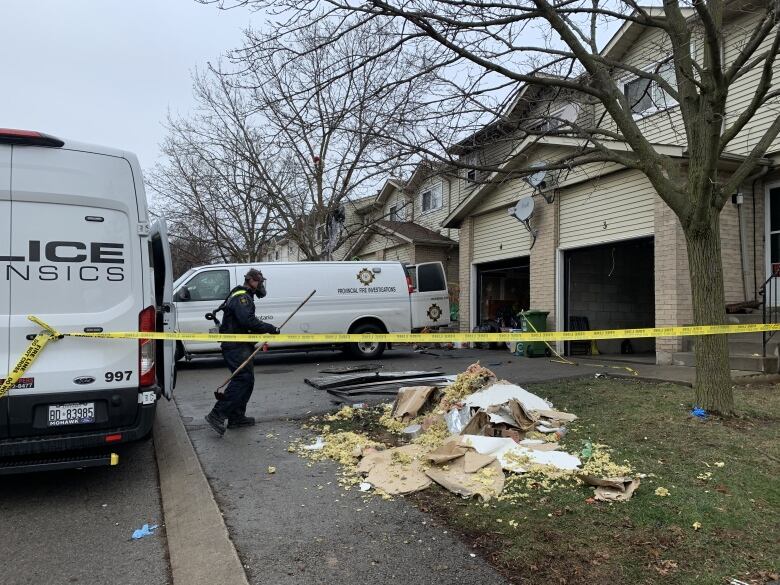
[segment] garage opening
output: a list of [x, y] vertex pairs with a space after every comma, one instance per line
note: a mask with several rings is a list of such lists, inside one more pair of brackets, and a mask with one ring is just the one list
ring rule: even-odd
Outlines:
[[[564, 251], [565, 326], [567, 330], [585, 330], [653, 327], [655, 322], [654, 259], [654, 239], [650, 237]], [[574, 342], [567, 343], [565, 348], [568, 355], [606, 354], [654, 357], [655, 342], [653, 338], [622, 339]]]
[[520, 328], [520, 321], [518, 315], [520, 311], [529, 309], [530, 299], [530, 265], [528, 256], [509, 260], [479, 264], [476, 267], [477, 287], [476, 310], [476, 322], [478, 326], [491, 325], [501, 328]]

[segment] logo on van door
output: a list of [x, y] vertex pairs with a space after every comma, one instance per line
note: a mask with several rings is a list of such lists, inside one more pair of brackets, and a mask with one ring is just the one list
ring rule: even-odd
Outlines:
[[371, 270], [367, 268], [363, 268], [357, 275], [358, 281], [365, 286], [369, 285], [373, 282], [375, 278], [375, 274]]
[[26, 281], [33, 280], [44, 281], [78, 281], [89, 282], [103, 279], [112, 282], [124, 281], [124, 243], [106, 242], [50, 241], [29, 240], [26, 255], [0, 255], [0, 262], [8, 262], [5, 271], [5, 278], [9, 281], [12, 277]]
[[436, 304], [434, 304], [429, 307], [427, 311], [427, 315], [429, 319], [435, 322], [441, 318], [442, 314], [442, 309]]

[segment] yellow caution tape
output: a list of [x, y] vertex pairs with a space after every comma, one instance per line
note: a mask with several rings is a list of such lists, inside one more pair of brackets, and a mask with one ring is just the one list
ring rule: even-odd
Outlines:
[[0, 398], [3, 398], [7, 393], [17, 382], [35, 360], [46, 345], [50, 341], [58, 339], [58, 336], [52, 335], [48, 332], [37, 334], [36, 336], [17, 362], [15, 366], [0, 385]]
[[37, 357], [49, 341], [66, 337], [108, 339], [140, 339], [161, 340], [269, 343], [280, 342], [295, 343], [328, 344], [379, 342], [392, 343], [507, 342], [516, 341], [564, 341], [633, 338], [668, 337], [752, 333], [768, 331], [780, 331], [780, 324], [745, 324], [619, 329], [579, 331], [489, 333], [398, 333], [376, 334], [282, 334], [274, 335], [165, 332], [140, 332], [136, 331], [92, 333], [80, 332], [61, 333], [36, 317], [28, 316], [30, 320], [39, 325], [44, 331], [37, 335], [9, 374], [0, 386], [0, 398], [6, 395]]
[[780, 331], [780, 324], [736, 324], [731, 325], [691, 326], [580, 331], [489, 333], [398, 333], [376, 334], [278, 334], [278, 335], [166, 332], [119, 332], [87, 333], [77, 332], [60, 334], [66, 337], [98, 338], [103, 339], [135, 339], [234, 342], [262, 342], [333, 343], [379, 342], [405, 343], [428, 342], [434, 343], [463, 342], [555, 341], [590, 340], [604, 339], [666, 337], [751, 333], [766, 331]]

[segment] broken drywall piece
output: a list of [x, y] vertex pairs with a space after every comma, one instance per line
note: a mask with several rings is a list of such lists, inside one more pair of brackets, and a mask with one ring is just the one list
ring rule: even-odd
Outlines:
[[479, 435], [484, 434], [486, 429], [490, 427], [489, 420], [489, 415], [481, 410], [475, 413], [461, 432], [462, 435]]
[[511, 439], [473, 435], [461, 435], [460, 445], [474, 448], [478, 453], [493, 455], [499, 460], [503, 468], [507, 470], [522, 473], [528, 470], [522, 465], [530, 463], [545, 465], [549, 465], [562, 470], [575, 470], [581, 465], [581, 461], [577, 457], [561, 451], [544, 451], [523, 447]]
[[484, 455], [472, 450], [467, 450], [464, 456], [464, 471], [467, 473], [474, 473], [496, 460], [495, 456], [491, 455]]
[[430, 487], [431, 479], [423, 472], [422, 461], [424, 450], [420, 445], [406, 445], [404, 446], [370, 453], [358, 464], [357, 471], [362, 474], [366, 474], [365, 481], [377, 489], [391, 495], [399, 495], [412, 493]]
[[566, 422], [571, 422], [576, 420], [579, 418], [577, 416], [571, 413], [550, 409], [543, 410], [536, 410], [533, 414], [537, 415], [537, 417], [549, 419], [553, 421]]
[[476, 496], [485, 501], [497, 496], [503, 491], [505, 478], [499, 461], [494, 461], [483, 467], [474, 473], [466, 473], [465, 468], [465, 457], [461, 457], [445, 466], [433, 466], [426, 470], [427, 476], [447, 490], [465, 497], [471, 497]]
[[530, 392], [517, 385], [502, 381], [493, 384], [484, 389], [470, 395], [463, 401], [465, 406], [469, 408], [479, 408], [486, 409], [491, 406], [505, 404], [511, 400], [517, 400], [523, 407], [528, 412], [536, 410], [549, 410], [552, 406], [549, 402]]
[[590, 485], [594, 486], [594, 499], [601, 501], [626, 501], [630, 499], [635, 491], [640, 485], [640, 480], [637, 478], [626, 477], [606, 478], [599, 478], [588, 475], [580, 475], [581, 479]]
[[398, 390], [397, 397], [393, 407], [391, 415], [397, 419], [408, 420], [415, 417], [426, 404], [429, 400], [436, 389], [434, 386], [411, 386], [409, 387], [403, 387]]
[[467, 452], [467, 448], [459, 446], [457, 437], [448, 440], [440, 446], [427, 454], [426, 458], [435, 464], [443, 464], [463, 456]]
[[562, 428], [560, 427], [553, 427], [547, 426], [543, 424], [541, 424], [536, 427], [537, 431], [545, 433], [549, 433], [558, 431]]

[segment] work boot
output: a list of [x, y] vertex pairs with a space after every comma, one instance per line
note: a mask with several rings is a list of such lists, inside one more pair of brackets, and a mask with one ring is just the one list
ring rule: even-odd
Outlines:
[[241, 416], [228, 420], [227, 428], [231, 429], [236, 428], [254, 426], [255, 424], [255, 418], [242, 415]]
[[205, 420], [214, 431], [221, 437], [223, 436], [226, 430], [225, 421], [213, 411], [211, 411], [205, 416]]

